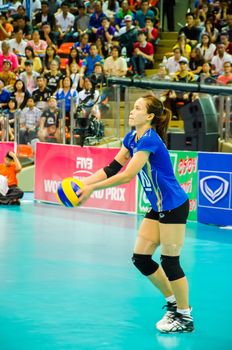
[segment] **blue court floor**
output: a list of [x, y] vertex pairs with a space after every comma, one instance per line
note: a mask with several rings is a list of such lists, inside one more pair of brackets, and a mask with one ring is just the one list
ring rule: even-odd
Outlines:
[[20, 207], [0, 207], [0, 350], [158, 350], [163, 349], [196, 350], [206, 349], [211, 350], [232, 349], [232, 331], [231, 326], [232, 304], [231, 280], [232, 272], [232, 231], [194, 223], [188, 223], [186, 241], [182, 256], [182, 264], [189, 279], [191, 300], [196, 329], [193, 334], [161, 335], [153, 327], [163, 314], [162, 307], [165, 303], [161, 295], [133, 266], [130, 259], [137, 230], [141, 217], [80, 209], [69, 209], [43, 204], [34, 204], [27, 196]]

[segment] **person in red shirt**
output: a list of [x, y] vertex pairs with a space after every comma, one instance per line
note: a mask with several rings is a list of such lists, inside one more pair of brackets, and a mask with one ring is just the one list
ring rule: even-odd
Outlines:
[[145, 72], [145, 69], [149, 69], [153, 68], [154, 60], [154, 49], [153, 45], [149, 42], [147, 40], [146, 31], [142, 30], [138, 32], [138, 40], [139, 41], [134, 44], [134, 50], [133, 55], [131, 59], [133, 72], [137, 75], [144, 76]]
[[5, 195], [0, 192], [0, 206], [1, 204], [10, 205], [20, 205], [20, 199], [23, 197], [24, 193], [17, 185], [18, 185], [17, 174], [21, 171], [22, 167], [19, 160], [16, 155], [15, 153], [10, 151], [11, 152], [8, 152], [4, 158], [4, 163], [0, 164], [0, 175], [4, 176], [7, 178], [8, 182], [8, 187], [9, 187], [8, 191]]

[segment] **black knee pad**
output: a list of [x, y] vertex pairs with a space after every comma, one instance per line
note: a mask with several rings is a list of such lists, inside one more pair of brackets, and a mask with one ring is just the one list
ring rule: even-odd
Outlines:
[[161, 264], [164, 271], [170, 282], [181, 278], [185, 276], [185, 275], [180, 265], [179, 258], [179, 256], [169, 256], [161, 255]]
[[143, 275], [148, 276], [154, 273], [159, 267], [159, 266], [156, 262], [151, 259], [152, 256], [151, 255], [147, 255], [137, 254], [134, 253], [132, 259], [132, 261], [135, 266]]

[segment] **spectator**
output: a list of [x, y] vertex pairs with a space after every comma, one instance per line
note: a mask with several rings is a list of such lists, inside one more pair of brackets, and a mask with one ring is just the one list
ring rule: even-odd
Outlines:
[[[65, 111], [66, 117], [70, 118], [71, 105], [73, 100], [73, 107], [75, 107], [77, 102], [77, 91], [71, 87], [72, 85], [72, 83], [71, 78], [66, 76], [66, 77], [63, 78], [62, 83], [62, 88], [59, 89], [56, 93], [56, 99], [59, 101], [58, 106], [61, 107], [62, 100], [64, 100], [65, 104]], [[70, 120], [69, 118], [68, 123], [69, 125]]]
[[88, 116], [93, 112], [95, 116], [95, 117], [100, 118], [100, 114], [99, 109], [97, 105], [98, 100], [99, 102], [100, 93], [98, 89], [96, 89], [95, 79], [94, 81], [89, 77], [85, 77], [84, 80], [83, 90], [81, 90], [78, 94], [77, 102], [77, 106], [82, 105], [83, 103], [86, 115]]
[[16, 74], [10, 71], [11, 66], [11, 62], [7, 60], [4, 60], [3, 63], [3, 70], [4, 71], [0, 72], [0, 79], [2, 79], [4, 81], [5, 87], [8, 91], [12, 91], [13, 89], [14, 84], [16, 80]]
[[50, 65], [50, 72], [46, 73], [45, 76], [45, 77], [47, 81], [47, 86], [51, 91], [53, 95], [60, 87], [61, 80], [63, 79], [63, 74], [57, 69], [59, 68], [58, 64], [56, 60], [53, 60]]
[[50, 23], [46, 22], [43, 22], [42, 25], [40, 33], [41, 40], [44, 40], [47, 44], [48, 45], [57, 45], [58, 37], [59, 34], [57, 32], [53, 32], [51, 29], [51, 27]]
[[[29, 40], [31, 39], [31, 35], [32, 29], [31, 25], [26, 22], [27, 17], [25, 16], [18, 16], [16, 20], [16, 26], [23, 31], [23, 38]], [[19, 5], [19, 7], [18, 10], [20, 7]]]
[[0, 41], [11, 38], [13, 30], [13, 26], [7, 21], [7, 17], [2, 12], [0, 15]]
[[11, 96], [16, 99], [17, 105], [17, 109], [22, 109], [26, 106], [28, 98], [30, 97], [30, 95], [28, 91], [25, 86], [24, 82], [21, 79], [17, 79], [14, 85], [14, 91], [13, 91]]
[[156, 73], [153, 77], [152, 75], [152, 79], [157, 80], [163, 80], [170, 81], [171, 79], [171, 78], [168, 74], [165, 64], [161, 63], [160, 65], [159, 63], [159, 68], [157, 74]]
[[4, 71], [3, 70], [3, 61], [5, 60], [9, 60], [11, 63], [11, 71], [16, 72], [17, 72], [18, 68], [18, 61], [17, 56], [9, 51], [10, 49], [9, 43], [5, 41], [3, 41], [2, 44], [2, 53], [0, 53], [0, 72]]
[[210, 62], [211, 62], [212, 59], [216, 50], [216, 46], [212, 43], [211, 42], [209, 34], [206, 32], [202, 34], [201, 41], [202, 42], [197, 45], [197, 48], [199, 48], [203, 57], [205, 61]]
[[106, 77], [104, 72], [103, 65], [101, 63], [97, 62], [94, 66], [94, 71], [91, 77], [91, 80], [94, 81], [95, 85], [98, 89], [100, 89], [104, 86], [106, 85]]
[[78, 37], [79, 39], [80, 35], [81, 35], [86, 33], [88, 29], [89, 25], [90, 19], [89, 15], [86, 12], [86, 8], [84, 4], [80, 4], [78, 7], [79, 13], [75, 20], [74, 27], [74, 33], [76, 38]]
[[26, 60], [24, 64], [25, 66], [25, 71], [20, 74], [19, 77], [24, 83], [27, 87], [28, 90], [31, 95], [36, 88], [37, 86], [37, 78], [39, 75], [40, 74], [34, 71], [33, 70], [33, 65], [32, 61], [28, 60]]
[[230, 12], [228, 12], [226, 17], [226, 21], [227, 25], [224, 27], [223, 28], [223, 32], [227, 32], [229, 37], [229, 41], [232, 42], [232, 13]]
[[27, 46], [25, 50], [25, 58], [22, 58], [21, 61], [20, 70], [23, 71], [25, 70], [25, 61], [31, 61], [32, 63], [33, 71], [40, 73], [42, 70], [42, 66], [41, 59], [37, 56], [36, 56], [32, 47], [31, 46]]
[[111, 24], [110, 26], [110, 21], [107, 17], [103, 17], [101, 21], [101, 25], [97, 30], [96, 34], [96, 38], [101, 37], [104, 43], [104, 45], [105, 47], [110, 48], [112, 39], [115, 33], [115, 29]]
[[46, 79], [42, 76], [38, 76], [37, 79], [37, 89], [34, 90], [32, 94], [35, 104], [35, 106], [41, 110], [45, 109], [47, 106], [47, 102], [49, 99], [51, 95], [51, 91], [50, 89], [46, 87]]
[[221, 43], [220, 43], [218, 44], [217, 45], [217, 50], [218, 54], [213, 57], [211, 62], [212, 66], [212, 73], [215, 75], [219, 75], [223, 73], [223, 66], [225, 62], [231, 62], [232, 60], [232, 59], [231, 55], [227, 54], [225, 51], [225, 45]]
[[40, 121], [40, 128], [38, 134], [40, 141], [46, 141], [46, 138], [51, 137], [55, 138], [56, 142], [61, 142], [61, 135], [62, 119], [62, 115], [61, 111], [57, 106], [57, 102], [55, 96], [51, 96], [48, 101], [48, 108], [44, 110], [41, 116]]
[[208, 33], [211, 43], [215, 43], [217, 41], [219, 34], [219, 33], [218, 29], [214, 26], [212, 18], [207, 18], [205, 22], [205, 26], [203, 30], [202, 34], [204, 33]]
[[166, 14], [167, 22], [166, 20], [168, 29], [169, 32], [173, 32], [174, 30], [174, 12], [175, 0], [164, 0], [163, 3], [163, 24], [164, 22], [164, 17]]
[[97, 51], [100, 56], [105, 59], [107, 56], [108, 58], [109, 53], [109, 49], [106, 44], [105, 46], [104, 40], [100, 37], [98, 37], [95, 42], [96, 48], [97, 46]]
[[102, 8], [104, 13], [105, 13], [108, 18], [113, 19], [114, 19], [115, 14], [118, 12], [119, 8], [119, 4], [117, 0], [106, 0], [108, 1], [104, 1]]
[[21, 144], [26, 144], [31, 143], [31, 141], [37, 138], [37, 135], [40, 122], [40, 118], [42, 114], [42, 112], [39, 108], [35, 107], [35, 103], [33, 97], [29, 97], [27, 103], [27, 107], [25, 107], [22, 111], [20, 118], [19, 142]]
[[202, 70], [202, 66], [204, 62], [204, 60], [201, 54], [201, 52], [199, 48], [193, 48], [191, 53], [189, 63], [189, 67], [193, 74], [195, 75], [199, 75]]
[[168, 69], [169, 75], [173, 75], [180, 69], [180, 65], [179, 64], [180, 60], [185, 58], [185, 57], [181, 55], [181, 51], [180, 48], [177, 48], [173, 49], [173, 56], [172, 56], [167, 59], [166, 68]]
[[[27, 14], [29, 17], [31, 21], [33, 15], [35, 12], [40, 10], [41, 8], [41, 1], [39, 0], [29, 0], [30, 2], [30, 13], [27, 13]], [[24, 8], [27, 8], [27, 0], [23, 0], [23, 4]]]
[[223, 74], [219, 75], [217, 79], [217, 82], [221, 84], [225, 85], [232, 82], [232, 68], [231, 70], [232, 65], [231, 62], [224, 62], [223, 67]]
[[138, 25], [141, 29], [145, 27], [145, 19], [148, 17], [154, 20], [155, 16], [154, 17], [154, 12], [150, 9], [149, 8], [149, 1], [147, 0], [142, 0], [141, 3], [141, 7], [140, 9], [136, 11], [135, 20], [136, 25]]
[[42, 0], [41, 3], [41, 11], [35, 13], [33, 21], [34, 26], [38, 28], [39, 29], [41, 29], [43, 23], [45, 22], [49, 23], [52, 31], [56, 30], [55, 29], [55, 18], [53, 12], [49, 12], [49, 2], [46, 0]]
[[178, 81], [187, 83], [195, 80], [194, 74], [188, 70], [188, 62], [186, 58], [182, 59], [181, 58], [179, 62], [180, 68], [180, 70], [179, 71], [175, 73], [175, 75], [173, 79], [174, 81]]
[[126, 15], [124, 18], [125, 26], [119, 29], [118, 36], [119, 34], [120, 44], [123, 51], [124, 47], [126, 50], [126, 56], [130, 58], [132, 57], [134, 49], [134, 44], [136, 43], [137, 39], [138, 32], [136, 27], [132, 24], [132, 16], [130, 15]]
[[35, 55], [45, 55], [45, 51], [47, 47], [47, 45], [46, 41], [40, 39], [40, 35], [38, 30], [34, 30], [32, 34], [32, 40], [29, 40], [27, 44], [27, 46], [29, 46], [33, 48]]
[[97, 53], [97, 49], [96, 44], [91, 44], [90, 47], [90, 53], [83, 62], [83, 64], [81, 70], [81, 74], [89, 75], [93, 72], [94, 68], [94, 64], [97, 62], [101, 62], [99, 63], [103, 64], [103, 58]]
[[187, 58], [188, 59], [190, 58], [190, 54], [192, 49], [191, 45], [188, 44], [187, 41], [186, 37], [184, 33], [181, 33], [178, 37], [177, 43], [173, 48], [173, 49], [177, 48], [181, 49], [180, 50], [181, 55]]
[[145, 28], [143, 28], [147, 33], [147, 41], [152, 43], [153, 46], [155, 50], [155, 46], [156, 47], [158, 43], [157, 44], [158, 36], [158, 30], [155, 26], [154, 28], [154, 23], [152, 19], [153, 18], [147, 17], [145, 19]]
[[61, 12], [60, 12], [55, 16], [57, 29], [59, 33], [59, 37], [58, 42], [60, 43], [71, 40], [72, 35], [71, 32], [73, 28], [75, 19], [74, 15], [69, 12], [69, 5], [65, 0], [61, 5]]
[[202, 83], [209, 84], [214, 84], [216, 83], [216, 79], [212, 76], [211, 71], [211, 64], [209, 62], [205, 62], [202, 67], [202, 72], [201, 72], [199, 77], [198, 80], [199, 81]]
[[138, 34], [138, 42], [135, 43], [134, 48], [134, 54], [132, 57], [131, 61], [134, 74], [142, 75], [142, 77], [145, 73], [145, 69], [153, 68], [154, 60], [154, 49], [152, 44], [146, 41], [146, 35], [144, 31], [140, 31]]
[[189, 13], [186, 14], [186, 19], [187, 25], [180, 29], [179, 34], [184, 33], [186, 37], [188, 43], [193, 47], [197, 45], [199, 38], [200, 34], [200, 30], [194, 24], [194, 14], [189, 12]]
[[[14, 128], [16, 116], [17, 104], [16, 100], [14, 98], [10, 98], [10, 99], [8, 102], [7, 107], [3, 112], [4, 118], [5, 116], [8, 120], [9, 126], [9, 133], [10, 141], [14, 141]], [[3, 134], [3, 138], [5, 141], [5, 138]], [[20, 115], [20, 110], [19, 113], [18, 115]]]
[[129, 15], [132, 21], [133, 17], [133, 13], [129, 8], [128, 2], [129, 1], [125, 0], [123, 2], [122, 0], [121, 6], [116, 14], [115, 19], [115, 27], [118, 32], [121, 27], [125, 26], [125, 17]]
[[60, 64], [60, 58], [56, 53], [56, 49], [54, 45], [48, 45], [45, 52], [44, 65], [44, 73], [48, 73], [46, 72], [50, 71], [50, 66], [53, 60], [57, 61], [58, 67]]
[[74, 63], [71, 63], [69, 67], [70, 68], [69, 75], [70, 73], [70, 77], [72, 81], [72, 85], [71, 87], [76, 90], [78, 89], [80, 80], [79, 67], [77, 63], [73, 62]]
[[22, 167], [19, 160], [14, 152], [10, 151], [11, 152], [8, 152], [4, 158], [4, 163], [0, 164], [0, 175], [6, 177], [7, 179], [7, 189], [6, 187], [7, 192], [5, 193], [0, 193], [0, 204], [5, 205], [20, 205], [20, 200], [23, 196], [24, 194], [22, 190], [18, 187], [17, 173], [21, 172]]
[[103, 17], [104, 18], [107, 16], [103, 13], [102, 8], [102, 6], [101, 1], [97, 1], [96, 0], [93, 14], [90, 17], [89, 27], [90, 33], [90, 37], [93, 42], [96, 37], [97, 30], [101, 27], [101, 22]]
[[127, 65], [126, 60], [122, 57], [120, 57], [120, 48], [116, 46], [113, 46], [111, 49], [111, 56], [107, 57], [104, 63], [104, 71], [107, 76], [114, 76], [119, 77], [126, 76], [127, 72]]
[[5, 88], [4, 80], [0, 79], [0, 109], [2, 110], [6, 108], [9, 100], [10, 100], [10, 94]]
[[70, 64], [72, 63], [76, 63], [78, 66], [78, 72], [80, 71], [82, 63], [81, 62], [79, 55], [79, 50], [78, 52], [77, 48], [73, 47], [70, 52], [69, 56], [66, 62], [66, 75], [70, 75]]
[[231, 56], [232, 52], [232, 42], [229, 41], [229, 36], [227, 32], [221, 32], [220, 35], [220, 42], [225, 45], [225, 49], [226, 53], [230, 54]]
[[16, 27], [14, 32], [15, 36], [14, 38], [9, 40], [8, 42], [10, 47], [10, 51], [19, 56], [23, 56], [25, 53], [25, 49], [27, 45], [27, 43], [24, 39], [23, 41], [23, 33], [22, 29]]
[[89, 55], [90, 45], [89, 43], [88, 45], [89, 37], [87, 33], [84, 33], [80, 35], [80, 41], [75, 43], [74, 46], [79, 51], [79, 55], [80, 59], [84, 59], [85, 58]]

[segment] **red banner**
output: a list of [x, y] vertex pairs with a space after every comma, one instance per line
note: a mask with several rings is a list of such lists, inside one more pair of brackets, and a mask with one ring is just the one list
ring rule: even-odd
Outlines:
[[0, 142], [0, 162], [1, 164], [4, 160], [4, 158], [7, 152], [10, 151], [14, 151], [14, 142]]
[[[35, 199], [53, 203], [58, 203], [55, 194], [60, 181], [67, 177], [75, 177], [79, 179], [90, 175], [110, 163], [119, 150], [118, 148], [111, 149], [107, 148], [87, 147], [55, 144], [37, 143], [36, 151], [35, 178]], [[94, 192], [91, 197], [83, 206], [88, 207], [123, 212], [132, 213], [136, 213], [136, 179], [133, 179], [130, 183]]]

